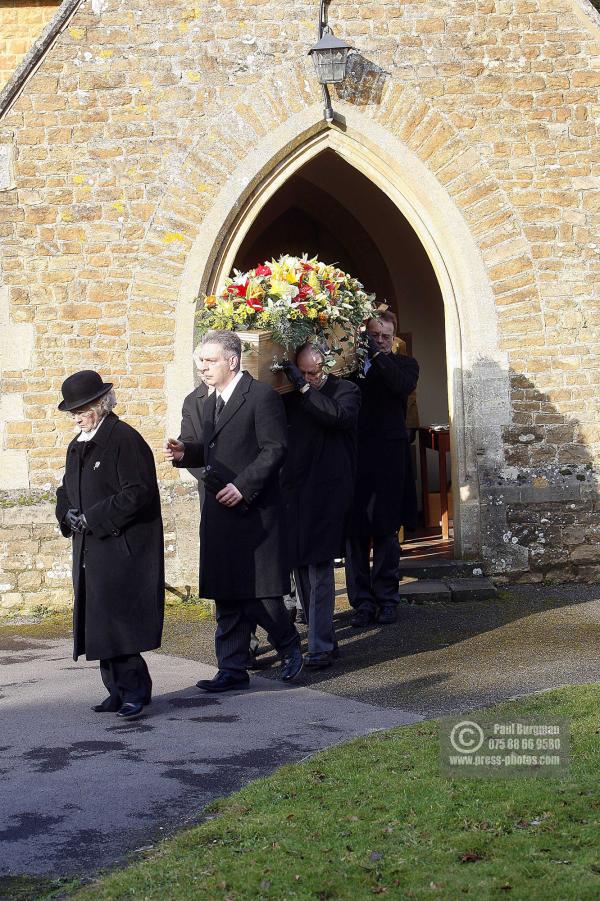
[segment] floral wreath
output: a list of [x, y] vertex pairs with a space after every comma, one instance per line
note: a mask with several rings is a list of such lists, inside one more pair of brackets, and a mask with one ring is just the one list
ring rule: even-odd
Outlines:
[[214, 328], [237, 331], [266, 330], [271, 332], [274, 340], [288, 351], [294, 351], [306, 342], [315, 343], [324, 354], [327, 367], [332, 369], [344, 348], [354, 350], [359, 360], [365, 355], [358, 329], [375, 313], [375, 296], [366, 293], [363, 284], [333, 264], [325, 264], [316, 257], [310, 258], [305, 254], [300, 257], [283, 255], [277, 260], [267, 261], [246, 272], [235, 270], [233, 278], [227, 278], [218, 293], [204, 296], [197, 318], [198, 331], [201, 335]]

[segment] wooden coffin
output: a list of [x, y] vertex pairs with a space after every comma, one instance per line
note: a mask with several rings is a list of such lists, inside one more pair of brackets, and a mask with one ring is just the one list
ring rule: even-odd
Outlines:
[[282, 345], [275, 342], [270, 331], [253, 330], [237, 332], [242, 344], [242, 354], [241, 369], [247, 371], [255, 378], [268, 384], [281, 394], [294, 390], [283, 372], [271, 372], [274, 362], [281, 361], [284, 357], [293, 358]]
[[[296, 354], [291, 350], [287, 350], [281, 345], [274, 341], [270, 331], [251, 330], [237, 332], [242, 343], [242, 356], [241, 367], [255, 378], [268, 384], [281, 394], [294, 390], [283, 372], [272, 372], [271, 367], [285, 358], [294, 360]], [[356, 357], [352, 341], [343, 342], [339, 339], [346, 337], [345, 332], [337, 325], [334, 330], [334, 335], [343, 350], [332, 370], [335, 375], [344, 376], [356, 370]]]

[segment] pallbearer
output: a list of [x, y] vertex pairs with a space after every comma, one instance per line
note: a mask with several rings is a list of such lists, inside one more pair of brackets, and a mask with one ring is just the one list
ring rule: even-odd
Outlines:
[[395, 623], [397, 617], [397, 608], [399, 601], [399, 574], [400, 548], [397, 534], [401, 526], [415, 527], [416, 495], [411, 466], [408, 435], [405, 421], [408, 399], [417, 386], [419, 366], [415, 358], [393, 354], [392, 349], [396, 326], [396, 316], [387, 310], [367, 322], [368, 357], [361, 377], [356, 380], [362, 396], [362, 402], [358, 426], [358, 464], [351, 536], [347, 544], [346, 571], [349, 600], [355, 611], [352, 618], [353, 627], [363, 627], [375, 621], [382, 625]]
[[200, 525], [200, 596], [215, 600], [217, 625], [215, 647], [219, 668], [215, 678], [198, 680], [197, 686], [203, 691], [214, 692], [243, 689], [249, 686], [248, 670], [251, 629], [257, 623], [264, 628], [282, 658], [281, 679], [287, 683], [296, 678], [303, 667], [299, 637], [286, 612], [282, 597], [289, 589], [289, 575], [286, 565], [279, 479], [279, 471], [286, 454], [287, 432], [283, 403], [277, 393], [267, 385], [254, 379], [240, 368], [242, 348], [239, 336], [228, 330], [211, 330], [200, 341], [201, 372], [204, 382], [216, 390], [200, 402], [195, 441], [168, 439], [164, 447], [165, 458], [177, 466], [189, 468], [202, 467], [206, 490]]
[[56, 513], [62, 534], [73, 539], [74, 629], [74, 660], [84, 653], [87, 660], [99, 660], [102, 679], [109, 693], [104, 701], [93, 708], [97, 713], [112, 712], [125, 719], [138, 716], [151, 701], [152, 683], [147, 666], [140, 652], [160, 647], [164, 612], [164, 551], [160, 501], [153, 454], [141, 435], [111, 412], [116, 403], [112, 382], [105, 383], [97, 371], [86, 370], [70, 375], [62, 385], [63, 400], [58, 408], [72, 417], [78, 433], [68, 446], [64, 479], [57, 491]]
[[333, 621], [335, 601], [334, 558], [342, 556], [353, 498], [356, 457], [356, 431], [361, 399], [359, 388], [349, 381], [326, 373], [324, 352], [310, 342], [299, 349], [295, 364], [284, 364], [285, 373], [296, 391], [284, 396], [288, 427], [288, 454], [282, 470], [282, 489], [285, 507], [289, 562], [294, 571], [297, 588], [308, 624], [308, 652], [304, 659], [305, 666], [319, 669], [330, 666], [337, 651]]

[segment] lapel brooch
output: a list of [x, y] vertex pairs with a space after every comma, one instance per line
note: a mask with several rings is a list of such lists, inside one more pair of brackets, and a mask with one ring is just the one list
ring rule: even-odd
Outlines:
[[94, 468], [95, 471], [97, 469], [101, 466], [100, 461], [96, 461], [93, 468]]

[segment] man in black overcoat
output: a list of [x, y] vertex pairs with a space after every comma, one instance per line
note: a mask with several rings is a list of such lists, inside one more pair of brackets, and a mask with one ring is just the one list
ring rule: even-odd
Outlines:
[[[178, 440], [184, 443], [189, 442], [197, 442], [201, 433], [201, 407], [209, 392], [208, 386], [201, 380], [199, 385], [185, 397], [182, 406], [180, 433]], [[204, 484], [201, 478], [201, 468], [191, 466], [188, 470], [197, 481], [201, 509], [204, 499]], [[202, 375], [200, 351], [199, 345], [194, 352], [193, 359], [202, 380]]]
[[248, 687], [249, 682], [247, 671], [251, 625], [256, 622], [264, 628], [283, 659], [281, 677], [285, 682], [295, 678], [302, 668], [299, 637], [286, 612], [282, 597], [289, 589], [289, 575], [285, 551], [279, 473], [287, 448], [287, 427], [281, 398], [273, 389], [240, 371], [241, 343], [238, 334], [226, 331], [210, 331], [201, 342], [202, 378], [216, 390], [200, 403], [199, 440], [186, 442], [170, 439], [165, 444], [165, 457], [179, 467], [203, 467], [206, 492], [200, 527], [200, 597], [215, 599], [217, 623], [215, 646], [219, 669], [213, 680], [200, 680], [197, 686], [209, 692]]
[[320, 668], [330, 666], [337, 650], [333, 620], [335, 601], [334, 558], [344, 555], [344, 546], [353, 497], [356, 460], [356, 430], [361, 399], [359, 388], [351, 382], [326, 373], [324, 354], [313, 344], [306, 344], [297, 352], [296, 365], [287, 362], [284, 369], [295, 390], [283, 397], [288, 423], [288, 453], [281, 475], [288, 542], [288, 560], [294, 572], [296, 585], [308, 624], [308, 652], [303, 659], [306, 667]]
[[[207, 386], [202, 379], [202, 367], [201, 344], [194, 351], [193, 358], [201, 380], [199, 385], [185, 397], [182, 406], [182, 411], [179, 440], [184, 443], [194, 443], [201, 440], [201, 415], [202, 403], [214, 389], [212, 386]], [[200, 511], [202, 511], [205, 495], [205, 486], [202, 476], [204, 470], [200, 467], [189, 467], [188, 471], [197, 481]], [[263, 668], [256, 657], [259, 646], [259, 642], [255, 632], [256, 624], [252, 630], [250, 645], [250, 653], [249, 668], [254, 669]]]
[[[367, 337], [369, 344], [369, 356], [364, 369], [364, 378], [356, 378], [362, 397], [358, 428], [358, 459], [355, 498], [351, 536], [347, 542], [346, 575], [350, 604], [356, 609], [351, 623], [358, 628], [376, 620], [382, 625], [396, 622], [399, 599], [399, 570], [400, 548], [397, 534], [401, 526], [414, 527], [416, 522], [416, 494], [410, 459], [409, 438], [405, 423], [407, 399], [417, 386], [419, 367], [417, 361], [411, 357], [392, 353], [392, 344], [396, 328], [396, 319], [393, 313], [385, 311], [367, 323]], [[372, 566], [369, 559], [371, 546], [373, 553]]]
[[84, 653], [87, 660], [99, 660], [102, 679], [110, 695], [93, 709], [98, 712], [116, 712], [124, 719], [139, 715], [144, 704], [150, 704], [152, 684], [147, 666], [140, 652], [160, 647], [164, 612], [164, 548], [160, 501], [153, 454], [141, 435], [111, 412], [116, 401], [111, 383], [104, 383], [98, 373], [86, 369], [69, 377], [62, 385], [63, 400], [58, 409], [70, 413], [81, 432], [68, 445], [64, 479], [57, 491], [56, 514], [63, 536], [73, 538], [74, 633], [74, 660]]

